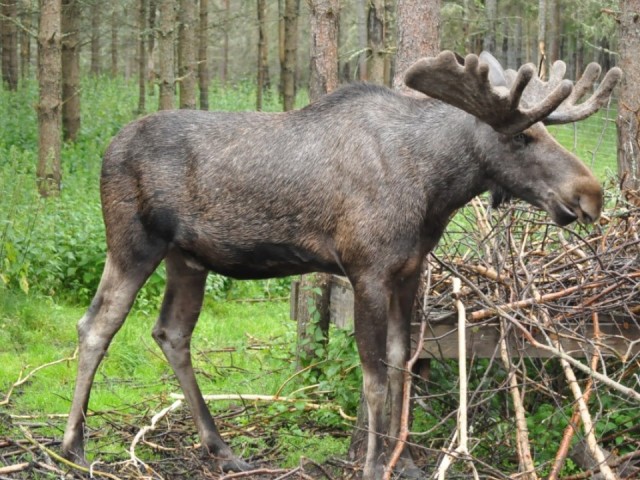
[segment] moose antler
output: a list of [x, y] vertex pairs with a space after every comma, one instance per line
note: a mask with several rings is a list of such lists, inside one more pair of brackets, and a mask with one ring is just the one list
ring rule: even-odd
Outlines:
[[597, 111], [606, 101], [622, 72], [617, 68], [611, 69], [598, 90], [588, 101], [578, 105], [575, 104], [591, 87], [599, 75], [600, 69], [597, 64], [591, 64], [574, 88], [572, 81], [562, 78], [567, 67], [561, 62], [553, 65], [551, 79], [547, 83], [536, 78], [533, 64], [525, 64], [516, 72], [510, 70], [505, 72], [491, 55], [484, 53], [479, 57], [472, 54], [466, 56], [463, 63], [456, 59], [455, 53], [443, 51], [437, 57], [423, 58], [410, 67], [405, 76], [405, 85], [470, 113], [502, 133], [515, 134], [540, 121], [547, 123], [565, 123], [583, 119]]
[[[546, 124], [561, 124], [579, 121], [591, 116], [606, 104], [614, 88], [622, 76], [622, 70], [616, 67], [609, 70], [596, 91], [591, 97], [581, 104], [576, 104], [593, 86], [601, 74], [601, 67], [596, 63], [590, 63], [586, 68], [582, 76], [576, 83], [570, 96], [563, 102], [548, 116], [542, 120]], [[545, 82], [536, 77], [531, 80], [523, 92], [522, 99], [524, 104], [535, 104], [547, 95], [564, 77], [566, 70], [566, 64], [559, 60], [553, 63], [550, 73], [549, 80]], [[508, 84], [514, 81], [518, 73], [513, 70], [506, 70], [505, 75]]]

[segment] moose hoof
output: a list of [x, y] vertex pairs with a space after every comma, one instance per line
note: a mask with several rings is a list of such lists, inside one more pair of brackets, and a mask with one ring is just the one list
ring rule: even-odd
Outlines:
[[254, 468], [252, 465], [235, 456], [231, 456], [227, 458], [218, 458], [217, 462], [219, 467], [221, 471], [225, 473], [236, 472], [243, 472], [251, 470]]

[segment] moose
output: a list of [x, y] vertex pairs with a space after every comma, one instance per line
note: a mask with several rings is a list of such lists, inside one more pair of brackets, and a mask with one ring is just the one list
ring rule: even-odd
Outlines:
[[[551, 137], [544, 125], [580, 121], [604, 106], [623, 72], [613, 67], [593, 93], [601, 68], [591, 63], [577, 83], [563, 78], [566, 68], [563, 62], [554, 63], [547, 82], [536, 77], [536, 67], [527, 63], [517, 71], [503, 69], [490, 53], [460, 57], [446, 50], [436, 56], [418, 60], [405, 74], [405, 86], [425, 95], [407, 95], [379, 86], [356, 84], [344, 87], [299, 110], [285, 113], [173, 111], [157, 112], [128, 124], [116, 135], [104, 155], [100, 186], [107, 245], [106, 261], [100, 284], [87, 312], [78, 323], [79, 360], [75, 390], [62, 445], [65, 457], [85, 464], [83, 429], [94, 375], [114, 335], [122, 325], [141, 286], [164, 259], [166, 270], [166, 288], [159, 316], [152, 333], [176, 375], [194, 419], [203, 448], [221, 471], [247, 471], [253, 467], [238, 457], [222, 439], [200, 391], [191, 362], [190, 342], [202, 305], [206, 278], [210, 271], [239, 279], [256, 279], [318, 272], [345, 275], [353, 286], [355, 337], [361, 362], [369, 428], [363, 479], [382, 478], [388, 453], [399, 433], [402, 390], [402, 369], [409, 355], [411, 314], [424, 256], [435, 247], [453, 213], [480, 193], [491, 191], [495, 203], [514, 196], [546, 211], [561, 227], [577, 220], [588, 224], [598, 219], [603, 205], [603, 188], [586, 166]], [[421, 475], [407, 450], [396, 467], [414, 478]], [[385, 403], [391, 407], [387, 422]]]

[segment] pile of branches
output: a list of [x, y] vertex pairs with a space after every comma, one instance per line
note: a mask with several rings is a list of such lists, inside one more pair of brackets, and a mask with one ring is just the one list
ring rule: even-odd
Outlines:
[[[518, 457], [520, 478], [539, 478], [543, 470], [549, 480], [558, 479], [572, 441], [574, 446], [570, 456], [584, 471], [574, 478], [636, 478], [640, 473], [640, 430], [634, 427], [625, 438], [635, 444], [636, 452], [620, 457], [601, 447], [603, 439], [595, 437], [594, 425], [607, 414], [605, 406], [597, 403], [602, 392], [612, 395], [631, 411], [640, 412], [640, 339], [637, 335], [640, 327], [640, 193], [618, 191], [615, 197], [607, 199], [605, 213], [596, 225], [587, 227], [576, 225], [560, 228], [552, 224], [544, 213], [517, 203], [493, 212], [477, 198], [453, 219], [439, 249], [429, 257], [423, 281], [423, 296], [418, 316], [433, 325], [439, 322], [452, 324], [452, 285], [454, 277], [462, 280], [463, 288], [454, 298], [463, 302], [468, 328], [493, 325], [501, 330], [491, 363], [509, 374], [500, 387], [510, 399], [514, 421], [513, 435]], [[530, 392], [547, 397], [558, 407], [573, 406], [574, 412], [552, 465], [535, 465], [527, 432], [525, 395]], [[482, 384], [469, 395], [477, 407], [497, 392]], [[552, 361], [564, 379], [565, 390], [561, 392], [549, 382]], [[540, 369], [534, 377], [524, 365], [523, 358], [531, 361], [533, 356], [553, 359], [548, 363], [532, 360]], [[473, 414], [483, 409], [469, 405], [470, 425], [474, 422]], [[575, 435], [582, 439], [575, 445]], [[640, 423], [638, 413], [634, 423]]]

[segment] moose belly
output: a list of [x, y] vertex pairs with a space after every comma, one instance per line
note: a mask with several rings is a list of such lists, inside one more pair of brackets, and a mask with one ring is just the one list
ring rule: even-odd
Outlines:
[[259, 279], [285, 276], [315, 272], [342, 274], [342, 272], [337, 264], [313, 252], [293, 245], [278, 243], [260, 243], [254, 245], [250, 248], [227, 245], [219, 252], [211, 253], [184, 251], [185, 255], [194, 259], [197, 263], [214, 272], [237, 279]]

